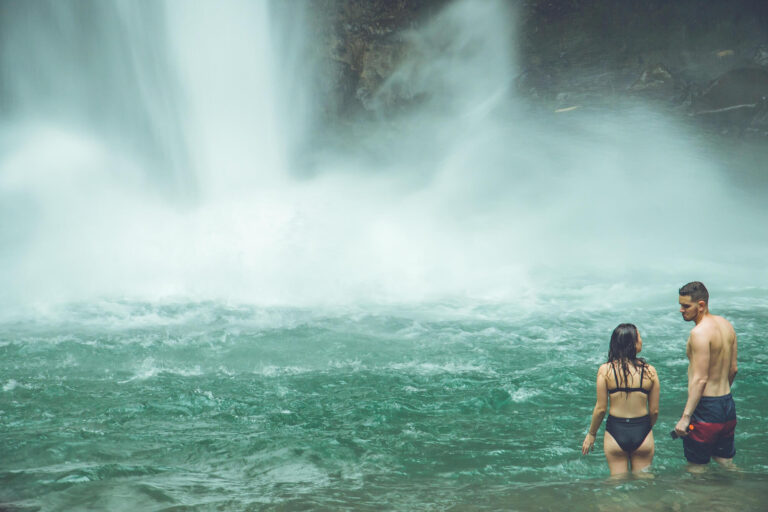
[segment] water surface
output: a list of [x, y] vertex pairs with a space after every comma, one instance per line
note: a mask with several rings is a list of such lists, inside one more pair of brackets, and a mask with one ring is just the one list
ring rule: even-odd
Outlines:
[[[680, 510], [695, 507], [710, 510], [761, 510], [766, 497], [768, 440], [762, 427], [768, 415], [762, 404], [768, 385], [760, 370], [766, 361], [758, 340], [768, 326], [768, 305], [754, 298], [731, 297], [717, 310], [733, 321], [739, 335], [740, 370], [734, 389], [739, 421], [736, 440], [738, 472], [713, 469], [700, 476], [687, 473], [680, 442], [667, 437], [685, 402], [687, 361], [683, 350], [688, 328], [672, 303], [643, 307], [579, 307], [555, 298], [530, 305], [459, 303], [316, 309], [262, 308], [215, 303], [166, 303], [107, 302], [73, 305], [38, 314], [36, 322], [6, 319], [0, 331], [1, 390], [0, 415], [5, 438], [0, 451], [0, 501], [12, 510], [282, 510], [311, 509], [360, 510], [572, 510]], [[593, 406], [595, 371], [606, 355], [609, 334], [619, 321], [637, 322], [645, 340], [643, 354], [659, 370], [662, 386], [660, 419], [655, 428], [656, 454], [650, 479], [610, 479], [602, 453], [602, 427], [594, 454], [584, 457], [579, 452]]]

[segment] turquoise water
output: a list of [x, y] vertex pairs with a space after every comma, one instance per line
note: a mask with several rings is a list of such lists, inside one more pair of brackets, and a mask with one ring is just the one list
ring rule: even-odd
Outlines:
[[[309, 309], [263, 308], [216, 303], [165, 303], [103, 302], [54, 308], [4, 320], [0, 328], [0, 423], [4, 435], [0, 450], [0, 501], [7, 510], [546, 510], [764, 510], [768, 464], [766, 356], [760, 342], [768, 327], [768, 303], [762, 290], [722, 298], [713, 309], [733, 321], [739, 336], [740, 371], [734, 390], [738, 414], [736, 472], [713, 467], [702, 476], [687, 473], [680, 442], [668, 438], [686, 397], [684, 343], [690, 326], [679, 317], [674, 300], [638, 305], [595, 306], [557, 297], [523, 305], [463, 303]], [[602, 453], [602, 426], [594, 454], [583, 457], [580, 448], [594, 402], [594, 373], [605, 356], [610, 332], [621, 321], [635, 321], [644, 337], [644, 356], [657, 367], [662, 381], [661, 414], [655, 430], [657, 451], [651, 478], [610, 479]]]
[[[0, 1], [0, 106], [0, 401], [0, 510], [82, 511], [403, 510], [765, 510], [768, 455], [764, 333], [768, 324], [767, 290], [739, 288], [743, 283], [767, 283], [765, 149], [760, 145], [708, 139], [675, 115], [635, 103], [557, 113], [517, 93], [516, 34], [509, 2], [454, 2], [419, 28], [392, 36], [413, 44], [368, 105], [370, 117], [326, 122], [334, 107], [329, 86], [326, 28], [309, 9], [337, 2], [248, 2]], [[736, 470], [688, 474], [679, 442], [667, 437], [686, 400], [685, 340], [690, 327], [677, 314], [677, 287], [688, 279], [703, 279], [714, 293], [713, 310], [732, 319], [740, 336], [740, 372], [734, 391], [738, 412]], [[579, 453], [594, 402], [594, 380], [615, 325], [630, 321], [644, 334], [644, 354], [661, 373], [662, 397], [652, 478], [609, 479], [600, 439], [592, 455]], [[95, 300], [100, 297], [188, 297], [183, 300]], [[702, 252], [699, 225], [718, 235]], [[439, 297], [495, 297], [497, 303]]]

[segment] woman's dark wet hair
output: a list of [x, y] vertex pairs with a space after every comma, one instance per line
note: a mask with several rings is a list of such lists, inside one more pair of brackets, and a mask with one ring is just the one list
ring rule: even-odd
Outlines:
[[638, 340], [638, 331], [636, 325], [629, 323], [622, 323], [617, 326], [612, 333], [609, 347], [608, 362], [612, 364], [618, 364], [621, 371], [617, 372], [619, 377], [618, 387], [629, 387], [629, 367], [630, 363], [634, 368], [641, 368], [647, 366], [646, 360], [637, 357], [636, 345]]

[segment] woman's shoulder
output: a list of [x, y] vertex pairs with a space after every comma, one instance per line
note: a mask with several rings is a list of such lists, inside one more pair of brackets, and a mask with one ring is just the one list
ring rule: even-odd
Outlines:
[[649, 364], [646, 364], [646, 371], [652, 379], [658, 378], [658, 374], [654, 366]]
[[610, 367], [610, 363], [607, 362], [602, 364], [601, 365], [598, 369], [598, 375], [606, 376], [608, 373]]

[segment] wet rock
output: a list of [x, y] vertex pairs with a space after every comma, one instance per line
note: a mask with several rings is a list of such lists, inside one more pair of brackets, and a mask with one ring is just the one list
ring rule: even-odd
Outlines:
[[448, 0], [325, 0], [318, 3], [318, 11], [326, 16], [327, 33], [322, 38], [329, 60], [329, 68], [334, 69], [333, 76], [337, 83], [337, 108], [339, 114], [372, 109], [373, 105], [371, 100], [381, 86], [393, 73], [407, 50], [407, 44], [402, 36], [403, 32], [415, 27], [446, 4]]
[[373, 95], [392, 74], [397, 67], [406, 51], [406, 47], [402, 40], [397, 39], [393, 40], [373, 41], [364, 51], [361, 61], [361, 70], [356, 93], [356, 97], [366, 109], [372, 109], [378, 106], [378, 102], [372, 102]]
[[[765, 121], [762, 106], [764, 75], [755, 70], [768, 69], [768, 45], [764, 28], [768, 22], [768, 3], [763, 0], [734, 0], [727, 2], [648, 0], [632, 2], [569, 0], [520, 0], [517, 4], [518, 21], [516, 45], [520, 73], [514, 83], [518, 94], [558, 110], [580, 105], [609, 108], [627, 96], [664, 102], [678, 113], [692, 113], [698, 119], [712, 119], [729, 126], [754, 126]], [[389, 111], [421, 100], [407, 79], [392, 77], [410, 53], [408, 31], [420, 27], [454, 0], [312, 0], [318, 16], [324, 19], [319, 51], [327, 63], [321, 87], [330, 91], [327, 112], [330, 119], [350, 119], [361, 113]]]
[[743, 109], [754, 109], [768, 98], [768, 70], [759, 68], [738, 68], [725, 73], [711, 82], [693, 102], [693, 112], [696, 116]]
[[657, 90], [660, 89], [671, 89], [674, 85], [674, 80], [671, 72], [666, 67], [661, 64], [659, 64], [643, 71], [638, 79], [630, 86], [630, 90], [635, 91], [639, 91], [651, 89]]
[[722, 130], [743, 130], [753, 126], [762, 125], [765, 121], [768, 99], [768, 69], [756, 68], [738, 68], [727, 72], [714, 80], [692, 101], [691, 113], [695, 116], [704, 118]]
[[763, 102], [761, 106], [757, 109], [748, 129], [750, 129], [763, 136], [768, 136], [768, 102]]
[[752, 58], [753, 63], [757, 66], [768, 67], [768, 46], [764, 45], [760, 45], [755, 48]]

